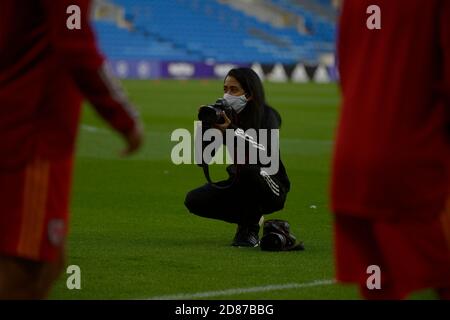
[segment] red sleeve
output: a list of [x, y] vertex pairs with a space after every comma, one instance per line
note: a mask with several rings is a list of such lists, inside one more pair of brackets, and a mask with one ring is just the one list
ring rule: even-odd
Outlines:
[[[99, 114], [117, 130], [124, 133], [130, 130], [135, 126], [137, 115], [135, 110], [128, 101], [119, 83], [108, 73], [104, 62], [104, 58], [97, 49], [95, 37], [90, 26], [91, 7], [91, 0], [41, 0], [47, 16], [51, 38], [51, 43], [62, 63], [72, 75], [80, 90], [91, 103]], [[80, 8], [81, 28], [72, 30], [67, 27], [67, 21], [73, 12], [67, 13], [69, 7], [75, 5]]]

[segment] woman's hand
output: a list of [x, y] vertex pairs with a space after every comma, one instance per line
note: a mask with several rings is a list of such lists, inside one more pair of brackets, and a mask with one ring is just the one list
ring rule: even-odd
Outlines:
[[224, 131], [230, 126], [231, 122], [231, 121], [224, 111], [222, 111], [221, 114], [225, 121], [223, 124], [215, 124], [214, 127], [221, 130], [222, 131]]

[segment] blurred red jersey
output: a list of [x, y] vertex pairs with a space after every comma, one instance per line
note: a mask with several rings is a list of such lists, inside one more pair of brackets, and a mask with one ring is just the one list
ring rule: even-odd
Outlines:
[[[338, 52], [342, 94], [342, 108], [334, 156], [332, 186], [332, 211], [367, 218], [398, 219], [415, 217], [420, 218], [431, 218], [443, 213], [450, 189], [450, 142], [449, 138], [450, 112], [450, 1], [434, 0], [427, 1], [417, 0], [373, 0], [344, 1], [339, 29]], [[370, 15], [366, 12], [369, 5], [378, 5], [381, 10], [381, 29], [370, 30], [365, 23]]]
[[[0, 6], [0, 169], [21, 167], [33, 156], [42, 156], [49, 158], [64, 157], [73, 153], [82, 96], [86, 96], [97, 110], [113, 127], [123, 132], [131, 129], [134, 125], [134, 115], [119, 90], [112, 86], [103, 67], [104, 59], [97, 50], [94, 36], [89, 25], [90, 11], [90, 0], [69, 1], [65, 0], [1, 0]], [[71, 5], [76, 5], [80, 8], [81, 28], [72, 30], [67, 27], [66, 22], [73, 12], [66, 10]]]
[[[0, 254], [41, 261], [55, 261], [62, 253], [68, 228], [70, 191], [72, 172], [74, 147], [83, 96], [87, 98], [98, 112], [117, 130], [125, 134], [136, 126], [136, 115], [118, 86], [112, 83], [104, 66], [104, 59], [97, 50], [95, 40], [89, 24], [90, 0], [0, 0], [0, 7]], [[81, 20], [80, 29], [67, 28], [67, 20], [76, 12]], [[67, 9], [76, 4], [75, 11]]]

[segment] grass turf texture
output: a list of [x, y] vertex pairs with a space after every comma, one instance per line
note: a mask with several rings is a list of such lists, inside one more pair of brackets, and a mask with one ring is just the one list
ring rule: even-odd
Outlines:
[[[289, 220], [294, 234], [305, 243], [306, 251], [279, 253], [262, 252], [258, 249], [236, 248], [230, 246], [236, 226], [224, 222], [205, 219], [189, 214], [183, 203], [186, 192], [204, 183], [201, 169], [194, 165], [173, 165], [170, 159], [171, 148], [177, 143], [169, 141], [172, 131], [177, 128], [187, 128], [191, 133], [199, 105], [214, 102], [222, 93], [222, 83], [218, 81], [125, 81], [124, 85], [132, 101], [138, 106], [146, 128], [146, 144], [138, 154], [126, 160], [117, 156], [124, 144], [90, 108], [85, 108], [78, 143], [71, 210], [71, 229], [68, 244], [68, 264], [80, 265], [82, 290], [68, 290], [66, 286], [67, 275], [63, 274], [50, 297], [54, 299], [137, 299], [179, 294], [308, 282], [333, 278], [332, 232], [331, 217], [328, 207], [328, 187], [333, 134], [337, 119], [339, 96], [336, 84], [265, 84], [267, 99], [281, 114], [283, 121], [281, 133], [281, 154], [292, 184], [284, 211], [265, 217]], [[359, 295], [354, 287], [333, 284], [322, 286], [210, 297], [214, 299], [356, 299]], [[224, 173], [216, 168], [212, 171], [214, 178], [225, 177]], [[412, 297], [421, 298], [433, 298], [432, 294], [428, 292]]]

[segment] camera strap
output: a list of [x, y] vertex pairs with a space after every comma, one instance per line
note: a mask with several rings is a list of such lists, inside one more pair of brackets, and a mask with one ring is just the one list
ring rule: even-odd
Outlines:
[[219, 185], [219, 184], [212, 181], [210, 177], [209, 168], [208, 164], [204, 163], [202, 165], [201, 163], [202, 170], [203, 168], [204, 175], [209, 184], [213, 187], [217, 189], [227, 189], [233, 186], [238, 179], [239, 173], [239, 167], [238, 165], [236, 169], [236, 173], [234, 176], [232, 180], [229, 184], [225, 185]]

